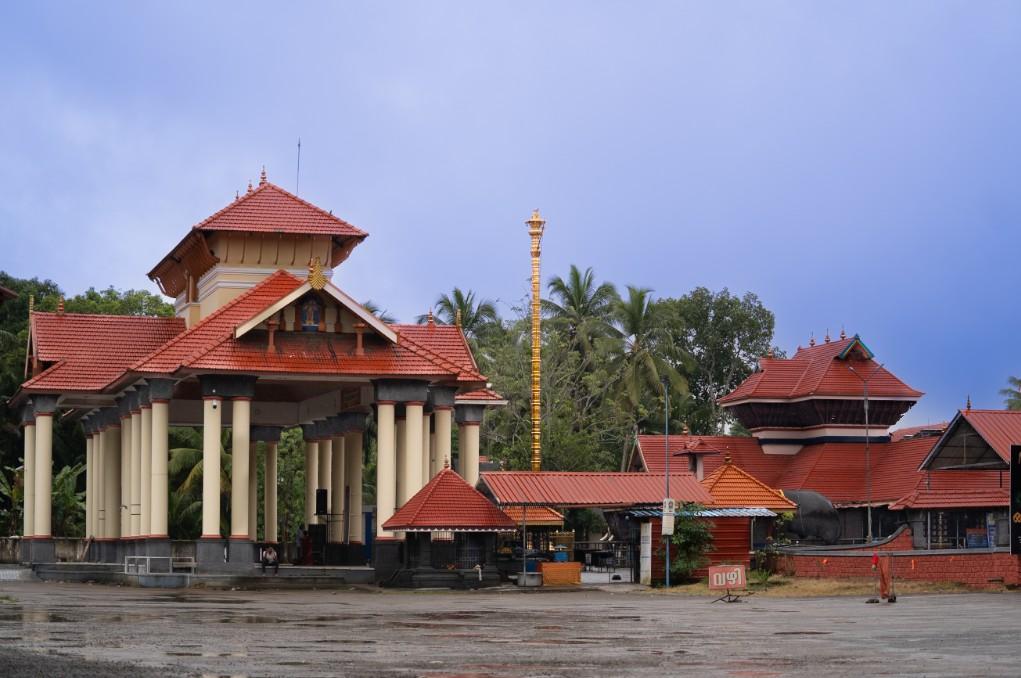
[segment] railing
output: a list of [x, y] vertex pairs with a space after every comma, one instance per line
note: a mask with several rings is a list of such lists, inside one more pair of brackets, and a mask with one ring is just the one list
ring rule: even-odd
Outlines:
[[[124, 575], [165, 575], [178, 574], [185, 570], [189, 574], [194, 575], [196, 564], [193, 558], [175, 558], [167, 556], [125, 556], [124, 561]], [[156, 569], [152, 566], [157, 563]]]

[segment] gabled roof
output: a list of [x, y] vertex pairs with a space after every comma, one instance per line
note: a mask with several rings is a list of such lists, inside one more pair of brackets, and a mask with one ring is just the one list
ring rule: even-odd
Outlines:
[[[755, 475], [759, 479], [771, 486], [776, 486], [775, 482], [791, 459], [784, 455], [764, 455], [758, 440], [754, 437], [734, 436], [696, 436], [670, 435], [669, 446], [671, 453], [671, 469], [677, 468], [686, 469], [688, 462], [684, 451], [692, 444], [718, 450], [723, 454], [707, 454], [703, 456], [704, 472], [708, 474], [717, 469], [724, 461], [724, 455], [729, 454], [735, 464]], [[663, 474], [665, 470], [664, 435], [638, 435], [629, 470], [642, 470], [655, 474]]]
[[714, 507], [751, 507], [764, 508], [776, 511], [796, 511], [797, 505], [785, 497], [782, 492], [769, 487], [750, 474], [736, 466], [728, 460], [714, 472], [704, 478], [702, 483], [709, 491], [713, 498]]
[[456, 394], [455, 399], [456, 404], [469, 405], [496, 406], [501, 406], [506, 405], [508, 401], [502, 396], [496, 392], [488, 388], [483, 388]]
[[751, 375], [731, 393], [719, 399], [719, 404], [732, 405], [748, 400], [759, 400], [777, 402], [815, 397], [846, 398], [863, 398], [862, 378], [869, 378], [869, 398], [902, 399], [918, 399], [923, 393], [910, 387], [872, 359], [872, 354], [857, 336], [799, 349], [791, 359], [766, 358], [760, 359], [760, 369]]
[[[579, 507], [621, 507], [662, 504], [665, 492], [664, 476], [645, 473], [592, 472], [544, 472], [499, 471], [480, 473], [480, 480], [489, 490], [499, 505]], [[670, 473], [670, 493], [674, 499], [687, 503], [713, 504], [712, 495], [689, 473]]]
[[521, 525], [523, 518], [526, 526], [562, 526], [565, 519], [563, 514], [549, 507], [541, 506], [507, 506], [502, 509], [517, 525]]
[[513, 530], [517, 525], [511, 518], [472, 487], [450, 468], [445, 468], [400, 508], [381, 526], [386, 530], [435, 532], [480, 531], [498, 531]]
[[[1004, 468], [1009, 466], [1011, 444], [1021, 444], [1021, 411], [1007, 410], [976, 410], [968, 409], [957, 413], [927, 457], [921, 462], [920, 469], [936, 469], [947, 468], [973, 470], [984, 468]], [[969, 429], [979, 436], [981, 440], [974, 440], [974, 436], [970, 431], [961, 429]]]
[[899, 499], [888, 507], [892, 510], [915, 509], [985, 508], [1010, 506], [1009, 490], [1005, 488], [956, 489], [950, 490], [928, 490], [920, 488]]
[[22, 385], [23, 390], [39, 392], [82, 392], [101, 391], [115, 380], [135, 362], [184, 331], [185, 323], [181, 318], [64, 313], [33, 312], [30, 319], [31, 340], [35, 354], [42, 363], [55, 363]]

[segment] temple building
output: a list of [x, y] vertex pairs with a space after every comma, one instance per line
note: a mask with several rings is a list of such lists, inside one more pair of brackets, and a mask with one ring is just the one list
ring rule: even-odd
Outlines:
[[[169, 555], [168, 512], [168, 427], [202, 427], [202, 534], [194, 549], [199, 566], [223, 567], [226, 544], [227, 563], [250, 568], [258, 545], [279, 542], [277, 499], [278, 444], [283, 429], [300, 426], [304, 439], [305, 525], [324, 525], [329, 563], [364, 563], [363, 545], [374, 538], [375, 558], [396, 557], [397, 536], [382, 525], [446, 466], [453, 466], [473, 486], [479, 474], [479, 427], [485, 408], [504, 403], [486, 384], [460, 326], [429, 321], [420, 325], [385, 323], [332, 282], [336, 272], [368, 234], [268, 181], [264, 170], [259, 184], [192, 228], [148, 274], [174, 302], [176, 318], [31, 313], [29, 375], [12, 403], [23, 410], [25, 474], [25, 561], [53, 562], [51, 522], [52, 444], [54, 416], [80, 421], [86, 435], [86, 537], [93, 540], [92, 559], [118, 563], [127, 555]], [[367, 534], [362, 517], [367, 415], [373, 413], [377, 452], [375, 534]], [[221, 535], [221, 432], [230, 429], [229, 530]], [[264, 532], [257, 533], [257, 465], [264, 468]], [[451, 450], [455, 425], [459, 450]]]
[[[727, 459], [771, 488], [777, 488], [801, 504], [806, 496], [832, 506], [834, 529], [803, 537], [829, 543], [863, 543], [871, 533], [874, 540], [891, 536], [902, 524], [911, 526], [915, 549], [964, 547], [990, 524], [1000, 525], [993, 538], [1000, 547], [1007, 544], [1008, 477], [1004, 473], [1009, 452], [1007, 440], [1021, 441], [1021, 413], [962, 410], [951, 423], [893, 430], [898, 421], [923, 396], [875, 361], [873, 353], [859, 337], [842, 337], [799, 349], [791, 358], [763, 357], [757, 371], [719, 401], [752, 435], [748, 436], [671, 435], [667, 444], [661, 435], [639, 435], [630, 455], [629, 470], [662, 474], [666, 468], [668, 448], [671, 471], [689, 470], [701, 479], [718, 472]], [[964, 474], [944, 470], [962, 464], [978, 470]], [[943, 450], [934, 463], [933, 450]]]

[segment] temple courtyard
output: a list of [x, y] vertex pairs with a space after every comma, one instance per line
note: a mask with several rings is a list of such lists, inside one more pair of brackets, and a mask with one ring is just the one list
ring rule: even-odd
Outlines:
[[712, 604], [708, 598], [671, 595], [625, 587], [576, 591], [527, 593], [499, 590], [470, 592], [349, 590], [329, 591], [173, 591], [25, 581], [0, 584], [0, 662], [18, 675], [385, 676], [620, 676], [675, 675], [763, 677], [774, 676], [1016, 676], [1018, 672], [1017, 628], [1021, 627], [1021, 610], [1016, 593], [976, 593], [902, 596], [896, 604], [866, 605], [862, 597], [784, 598], [753, 597], [739, 604]]

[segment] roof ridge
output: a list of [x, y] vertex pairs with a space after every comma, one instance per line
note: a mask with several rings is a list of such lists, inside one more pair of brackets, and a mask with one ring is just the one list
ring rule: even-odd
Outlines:
[[448, 370], [452, 370], [456, 376], [460, 376], [465, 370], [454, 362], [443, 356], [422, 345], [404, 333], [398, 332], [398, 337], [408, 343], [411, 350], [423, 357]]
[[176, 321], [181, 319], [175, 316], [164, 316], [121, 314], [97, 313], [73, 312], [43, 311], [34, 310], [31, 312], [35, 316], [51, 318], [62, 318], [66, 317], [83, 318], [112, 319], [122, 320], [125, 319], [131, 320], [160, 321]]
[[[248, 298], [271, 282], [285, 276], [299, 282], [301, 280], [284, 269], [278, 269], [255, 285], [222, 306], [209, 315], [202, 319], [192, 327], [177, 335], [170, 340], [129, 367], [126, 372], [134, 371], [139, 367], [187, 337], [193, 336], [196, 331], [203, 328], [229, 310]], [[198, 357], [189, 355], [188, 361], [190, 362]]]
[[789, 501], [791, 501], [784, 496], [780, 490], [771, 487], [760, 480], [749, 472], [733, 464], [727, 464], [723, 467], [730, 467], [737, 471], [741, 475], [745, 478], [751, 481], [763, 489], [779, 497], [781, 497]]
[[[427, 493], [423, 495], [408, 522], [413, 523], [418, 517], [426, 504], [435, 492], [439, 485], [442, 479], [446, 477], [446, 471], [454, 472], [448, 466], [440, 471], [423, 489], [428, 489]], [[418, 499], [418, 493], [416, 493], [415, 498]]]
[[368, 233], [358, 228], [345, 220], [333, 215], [330, 211], [326, 210], [291, 193], [278, 185], [268, 181], [259, 188], [266, 188], [271, 187], [288, 197], [312, 209], [333, 220], [341, 223], [351, 228], [359, 233], [362, 237], [367, 237]]

